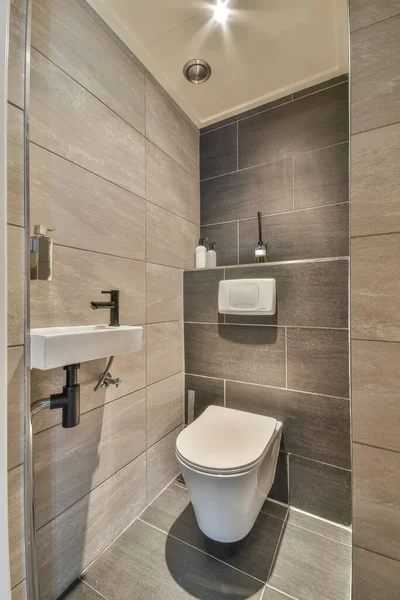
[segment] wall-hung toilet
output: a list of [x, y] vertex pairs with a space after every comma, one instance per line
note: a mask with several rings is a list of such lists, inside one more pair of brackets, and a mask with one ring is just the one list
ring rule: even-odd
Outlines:
[[176, 443], [176, 453], [189, 493], [199, 527], [205, 535], [214, 540], [227, 543], [240, 540], [249, 533], [270, 490], [274, 479], [282, 432], [282, 424], [272, 418], [218, 406], [209, 406], [202, 415], [179, 434]]

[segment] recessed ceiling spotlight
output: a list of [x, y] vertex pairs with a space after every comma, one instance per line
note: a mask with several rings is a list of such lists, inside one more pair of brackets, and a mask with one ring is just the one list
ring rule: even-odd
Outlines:
[[183, 69], [183, 73], [186, 79], [191, 83], [196, 84], [200, 84], [206, 82], [210, 78], [212, 71], [210, 65], [205, 61], [201, 59], [194, 59], [189, 61], [184, 65]]
[[227, 21], [229, 14], [228, 1], [230, 0], [221, 1], [223, 0], [217, 0], [217, 3], [214, 8], [214, 18], [220, 23], [224, 23]]

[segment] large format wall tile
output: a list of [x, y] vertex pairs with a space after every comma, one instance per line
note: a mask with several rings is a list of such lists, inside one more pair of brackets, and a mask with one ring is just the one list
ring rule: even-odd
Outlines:
[[400, 560], [400, 498], [398, 492], [400, 488], [400, 454], [377, 448], [362, 445], [355, 443], [353, 447], [353, 537], [354, 544], [390, 557]]
[[367, 235], [400, 231], [400, 206], [398, 192], [400, 185], [400, 175], [398, 166], [400, 162], [400, 123], [387, 127], [366, 132], [353, 136], [352, 141], [352, 171], [351, 186], [352, 196], [351, 200], [352, 206], [351, 232], [352, 236]]
[[113, 255], [141, 260], [145, 258], [144, 242], [145, 238], [145, 200], [113, 184], [62, 158], [31, 143], [30, 152], [30, 165], [31, 175], [30, 218], [32, 224], [41, 223], [56, 230], [51, 235], [55, 243], [70, 247], [81, 248]]
[[351, 471], [291, 455], [289, 458], [290, 504], [309, 513], [317, 515], [334, 522], [350, 525], [352, 520], [351, 499]]
[[34, 440], [35, 448], [36, 511], [37, 527], [41, 527], [87, 494], [144, 451], [146, 446], [145, 432], [146, 414], [146, 402], [145, 391], [141, 390], [83, 415], [79, 427], [72, 429], [65, 429], [60, 426], [44, 431], [36, 435]]
[[[322, 327], [336, 327], [345, 328], [348, 324], [348, 260], [280, 265], [262, 265], [225, 270], [225, 279], [266, 278], [276, 279], [277, 301], [276, 315], [271, 316], [251, 316], [226, 315], [226, 322], [290, 325]], [[203, 299], [203, 306], [210, 306], [210, 293], [207, 298]]]
[[11, 596], [12, 600], [27, 600], [27, 598], [26, 581], [23, 581], [17, 586], [12, 590], [12, 592]]
[[189, 173], [166, 154], [149, 141], [146, 141], [146, 199], [151, 202], [160, 206], [179, 216], [188, 220], [196, 224], [200, 224], [200, 213], [199, 186], [198, 179]]
[[147, 505], [153, 500], [179, 472], [179, 466], [175, 454], [176, 439], [183, 427], [184, 426], [180, 426], [164, 437], [147, 450]]
[[347, 202], [349, 198], [349, 147], [347, 142], [338, 145], [310, 152], [294, 157], [294, 205], [296, 209], [305, 208], [343, 202]]
[[352, 341], [352, 419], [353, 437], [355, 441], [400, 452], [400, 437], [399, 432], [400, 412], [400, 374], [399, 370], [400, 360], [400, 343], [366, 341]]
[[33, 49], [31, 59], [31, 109], [30, 140], [144, 198], [145, 190], [145, 140], [139, 133], [52, 63]]
[[9, 345], [15, 345], [24, 343], [24, 246], [25, 248], [24, 238], [25, 234], [22, 228], [11, 226], [7, 226], [7, 260], [8, 274], [7, 278], [8, 286], [8, 311], [7, 340]]
[[170, 212], [148, 202], [146, 209], [146, 260], [149, 262], [189, 269], [194, 267], [194, 253], [198, 240], [199, 230], [198, 226]]
[[293, 163], [292, 159], [278, 161], [252, 169], [247, 169], [223, 176], [201, 182], [201, 224], [204, 225], [253, 217], [257, 217], [257, 212], [261, 211], [265, 214], [279, 213], [293, 209]]
[[[349, 205], [346, 203], [333, 206], [296, 211], [278, 215], [263, 217], [263, 231], [264, 243], [268, 243], [268, 261], [278, 261], [349, 256]], [[240, 248], [239, 260], [241, 264], [248, 264], [254, 262], [254, 253], [258, 240], [258, 230], [257, 219], [251, 219], [240, 222], [239, 236]]]
[[193, 417], [196, 418], [202, 414], [209, 405], [215, 405], [224, 406], [224, 381], [221, 379], [214, 379], [190, 375], [186, 375], [185, 380], [186, 417], [184, 422], [188, 423], [191, 416], [189, 413], [188, 396], [189, 391], [194, 392], [194, 406]]
[[400, 75], [400, 64], [398, 58], [398, 41], [400, 34], [400, 15], [362, 29], [352, 34], [351, 55], [352, 93], [352, 134], [363, 131], [384, 126], [398, 121], [400, 112], [400, 96], [398, 88], [398, 82]]
[[75, 1], [66, 2], [62, 0], [35, 0], [33, 8], [32, 29], [32, 45], [66, 72], [140, 132], [145, 133], [145, 75], [123, 49], [100, 27], [89, 13]]
[[280, 387], [285, 386], [285, 337], [283, 329], [268, 327], [246, 327], [238, 325], [219, 325], [185, 324], [185, 367], [187, 373], [227, 379], [251, 382]]
[[8, 100], [14, 104], [22, 108], [24, 105], [24, 79], [25, 57], [25, 40], [26, 18], [26, 0], [11, 0], [10, 5], [9, 45], [8, 64]]
[[228, 407], [263, 415], [275, 418], [283, 423], [283, 434], [282, 447], [287, 452], [350, 469], [350, 408], [348, 399], [341, 400], [286, 390], [232, 382], [227, 381], [226, 386], [226, 402]]
[[183, 370], [183, 333], [181, 321], [153, 324], [147, 325], [147, 384], [149, 385], [156, 382], [176, 374]]
[[[111, 386], [94, 391], [94, 387], [107, 364], [108, 358], [83, 362], [79, 371], [79, 381], [81, 388], [81, 415], [97, 408], [103, 408], [105, 404], [143, 388], [146, 386], [146, 338], [144, 329], [141, 351], [138, 352], [115, 356], [111, 371], [112, 375], [121, 379], [119, 386]], [[43, 371], [34, 369], [31, 372], [31, 401], [47, 398], [52, 394], [60, 391], [65, 383], [65, 371], [61, 368]], [[52, 411], [42, 411], [35, 416], [33, 427], [34, 433], [47, 429], [61, 423], [62, 415], [61, 411], [54, 410]]]
[[24, 537], [24, 505], [23, 482], [23, 466], [20, 466], [8, 472], [8, 511], [10, 567], [11, 587], [18, 585], [25, 578], [25, 560]]
[[146, 86], [146, 137], [187, 170], [194, 175], [198, 175], [199, 167], [199, 134], [197, 130], [170, 100], [162, 89], [147, 77]]
[[224, 279], [224, 269], [207, 270], [188, 271], [184, 273], [184, 321], [218, 323], [222, 316], [218, 312], [218, 296], [219, 282]]
[[239, 122], [239, 168], [249, 167], [342, 142], [348, 140], [348, 84], [339, 85], [284, 105]]
[[215, 242], [216, 244], [215, 248], [217, 255], [216, 260], [217, 266], [224, 265], [237, 265], [239, 261], [238, 234], [239, 229], [237, 220], [229, 223], [218, 224], [209, 226], [201, 227], [200, 232], [200, 237], [205, 238], [210, 242]]
[[147, 447], [150, 447], [167, 434], [182, 424], [184, 407], [183, 400], [183, 372], [147, 387]]
[[374, 237], [352, 239], [351, 303], [352, 307], [351, 316], [351, 331], [352, 338], [371, 339], [393, 341], [400, 341], [400, 266], [399, 262], [400, 244], [400, 234], [393, 234]]
[[135, 519], [145, 506], [146, 459], [143, 454], [98, 487], [88, 496], [84, 497], [54, 520], [39, 530], [37, 538], [40, 591], [42, 600], [52, 600], [60, 595], [105, 548]]
[[237, 123], [219, 128], [209, 133], [200, 136], [200, 179], [205, 179], [217, 176], [237, 170]]
[[31, 315], [33, 327], [97, 324], [109, 322], [109, 310], [92, 310], [89, 303], [93, 300], [104, 300], [101, 290], [119, 289], [121, 293], [120, 298], [120, 316], [121, 324], [139, 325], [145, 323], [145, 263], [132, 260], [103, 255], [99, 261], [99, 254], [70, 248], [55, 246], [53, 252], [53, 278], [52, 282], [42, 281], [31, 282]]
[[8, 223], [21, 226], [24, 226], [24, 112], [9, 104], [7, 106], [7, 121], [8, 125], [7, 138], [7, 219]]
[[349, 78], [347, 73], [334, 77], [321, 83], [312, 85], [308, 87], [293, 93], [293, 100], [295, 100], [314, 93], [319, 92], [323, 90], [337, 85], [344, 82], [347, 82]]
[[353, 31], [394, 16], [400, 14], [400, 0], [391, 0], [383, 3], [381, 0], [351, 0], [350, 5], [350, 16], [351, 30]]
[[182, 319], [182, 307], [183, 303], [182, 284], [182, 272], [180, 269], [148, 263], [146, 265], [146, 285], [147, 307], [147, 323], [152, 323], [178, 320]]
[[287, 365], [288, 387], [292, 389], [301, 390], [341, 397], [349, 397], [349, 352], [348, 331], [328, 329], [302, 329], [289, 329], [287, 333]]
[[400, 562], [385, 557], [355, 546], [353, 549], [353, 575], [352, 596], [353, 600], [374, 600], [381, 598], [387, 600], [398, 600], [399, 594], [400, 566]]
[[10, 469], [19, 465], [23, 462], [24, 440], [24, 417], [25, 413], [24, 350], [23, 346], [8, 348], [7, 354], [8, 358], [7, 364], [8, 370], [8, 433], [7, 437], [8, 445], [8, 468]]

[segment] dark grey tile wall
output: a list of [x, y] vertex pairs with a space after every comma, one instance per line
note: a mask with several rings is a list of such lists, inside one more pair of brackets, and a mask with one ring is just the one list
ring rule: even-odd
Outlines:
[[201, 133], [201, 215], [202, 235], [217, 243], [217, 265], [247, 264], [253, 262], [258, 236], [256, 216], [258, 211], [263, 212], [264, 241], [268, 242], [268, 261], [277, 261], [349, 255], [348, 232], [349, 169], [348, 164], [348, 89], [347, 76], [341, 76], [296, 94], [206, 128]]
[[[211, 403], [274, 417], [284, 423], [281, 452], [271, 498], [286, 502], [327, 519], [349, 524], [351, 519], [350, 502], [350, 432], [348, 310], [348, 259], [323, 261], [210, 269], [184, 272], [186, 402], [190, 390], [195, 394], [195, 418]], [[277, 313], [271, 317], [222, 316], [218, 312], [218, 287], [221, 279], [273, 277], [277, 283]]]
[[400, 530], [399, 507], [400, 483], [399, 475], [400, 459], [399, 430], [400, 414], [399, 391], [400, 325], [400, 213], [398, 157], [399, 153], [400, 90], [399, 86], [400, 66], [398, 55], [400, 28], [400, 4], [398, 0], [384, 3], [377, 0], [350, 0], [351, 32], [350, 40], [352, 65], [351, 152], [351, 292], [352, 312], [351, 327], [352, 349], [353, 495], [354, 530], [353, 541], [353, 600], [370, 600], [379, 596], [392, 600], [400, 595]]

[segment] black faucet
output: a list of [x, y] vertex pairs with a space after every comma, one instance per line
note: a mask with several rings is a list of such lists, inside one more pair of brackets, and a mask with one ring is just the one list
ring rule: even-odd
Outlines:
[[107, 302], [99, 302], [91, 301], [90, 305], [92, 309], [96, 310], [99, 309], [110, 309], [110, 326], [116, 327], [120, 326], [119, 319], [119, 290], [112, 290], [108, 291], [101, 291], [102, 294], [111, 294], [111, 301]]

